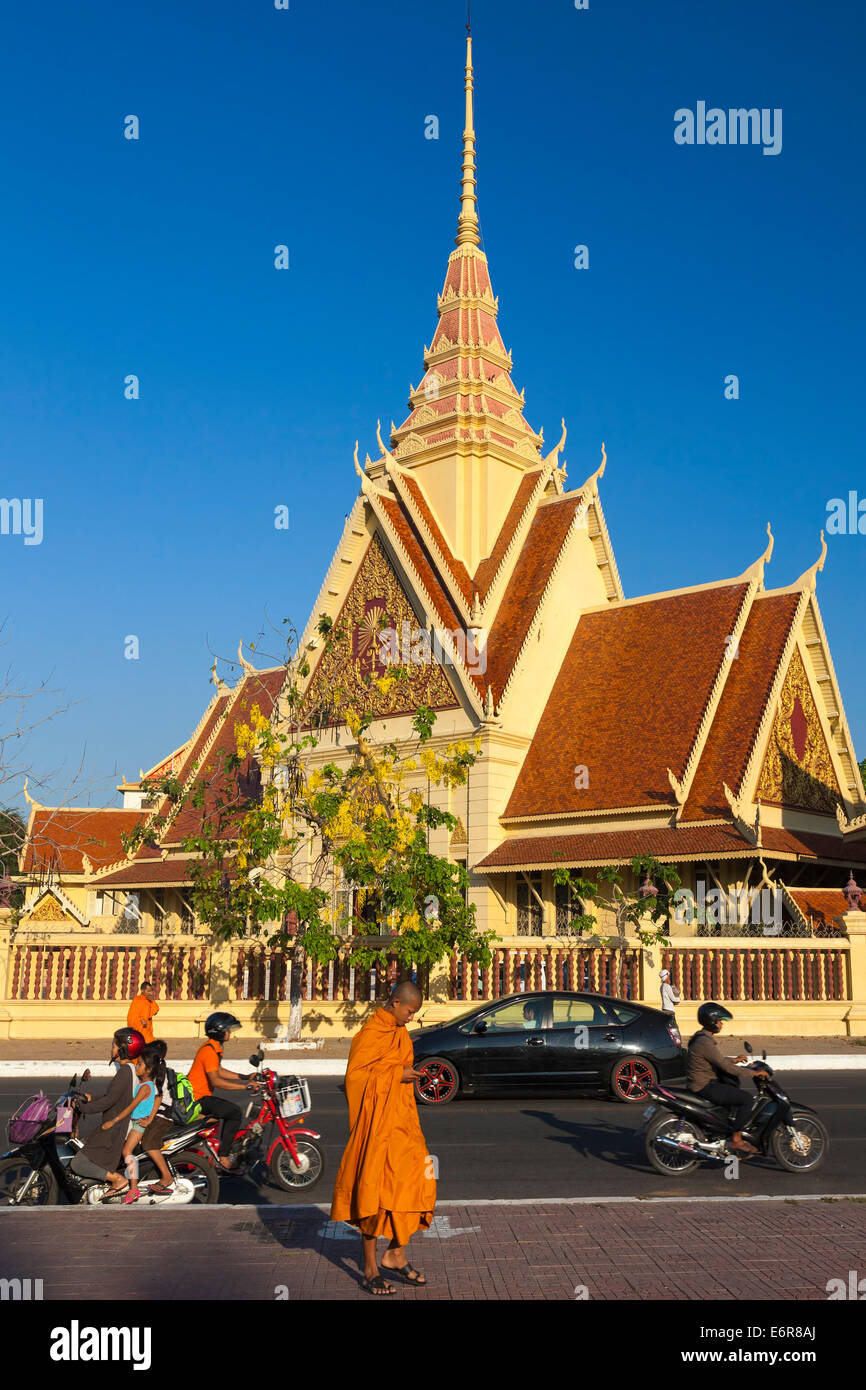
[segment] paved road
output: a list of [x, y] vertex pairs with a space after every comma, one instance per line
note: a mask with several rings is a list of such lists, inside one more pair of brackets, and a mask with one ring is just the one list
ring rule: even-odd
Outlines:
[[[430, 1150], [439, 1163], [439, 1199], [446, 1202], [493, 1198], [519, 1200], [556, 1197], [682, 1196], [788, 1195], [862, 1193], [866, 1190], [866, 1077], [863, 1073], [811, 1072], [791, 1077], [791, 1096], [817, 1109], [831, 1133], [830, 1158], [814, 1176], [789, 1175], [767, 1160], [741, 1164], [738, 1182], [727, 1180], [721, 1167], [707, 1165], [681, 1181], [663, 1179], [647, 1166], [636, 1132], [641, 1122], [641, 1106], [626, 1106], [601, 1098], [563, 1094], [540, 1097], [528, 1095], [479, 1100], [459, 1100], [440, 1110], [422, 1106], [421, 1119]], [[334, 1174], [347, 1136], [347, 1110], [340, 1080], [316, 1077], [310, 1081], [313, 1104], [310, 1121], [323, 1135], [329, 1168], [321, 1184], [308, 1194], [288, 1194], [270, 1187], [258, 1188], [246, 1179], [224, 1180], [221, 1191], [222, 1202], [282, 1205], [294, 1202], [329, 1203]], [[61, 1091], [67, 1078], [44, 1079], [36, 1083], [17, 1079], [0, 1080], [0, 1116], [5, 1136], [5, 1120], [23, 1099], [41, 1086], [52, 1097]]]

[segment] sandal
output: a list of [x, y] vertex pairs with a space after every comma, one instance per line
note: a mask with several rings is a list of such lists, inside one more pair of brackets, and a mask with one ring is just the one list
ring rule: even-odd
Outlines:
[[138, 1201], [141, 1195], [141, 1190], [137, 1188], [129, 1190], [123, 1198], [123, 1204], [130, 1204]]
[[119, 1188], [110, 1188], [108, 1192], [100, 1199], [100, 1205], [108, 1202], [129, 1192], [129, 1184], [127, 1183]]
[[417, 1271], [414, 1267], [407, 1263], [407, 1264], [401, 1267], [391, 1267], [382, 1265], [383, 1269], [387, 1270], [388, 1275], [394, 1275], [398, 1276], [407, 1284], [418, 1286], [424, 1286], [427, 1282], [426, 1278]]
[[171, 1195], [174, 1191], [174, 1186], [167, 1186], [162, 1183], [152, 1185], [149, 1190], [151, 1194], [161, 1196]]
[[385, 1279], [381, 1275], [364, 1278], [361, 1287], [366, 1292], [377, 1296], [390, 1295], [394, 1295], [397, 1291], [388, 1285]]

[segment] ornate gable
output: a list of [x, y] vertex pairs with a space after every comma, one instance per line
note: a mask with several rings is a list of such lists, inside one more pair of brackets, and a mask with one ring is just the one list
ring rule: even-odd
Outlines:
[[[443, 669], [423, 635], [425, 631], [377, 533], [371, 541], [335, 626], [338, 635], [333, 651], [322, 654], [309, 687], [308, 696], [314, 703], [328, 691], [339, 689], [382, 717], [413, 712], [423, 703], [434, 709], [453, 708], [459, 703]], [[383, 690], [374, 683], [388, 676], [388, 664], [399, 664], [409, 672], [408, 677]]]
[[795, 647], [787, 671], [755, 795], [759, 800], [831, 813], [844, 802], [799, 649]]

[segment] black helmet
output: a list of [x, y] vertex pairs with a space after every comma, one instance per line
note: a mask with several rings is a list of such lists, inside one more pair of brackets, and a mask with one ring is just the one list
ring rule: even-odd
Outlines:
[[145, 1044], [145, 1037], [137, 1030], [130, 1027], [125, 1027], [117, 1030], [113, 1036], [119, 1050], [119, 1054], [123, 1060], [133, 1059], [139, 1056]]
[[205, 1035], [219, 1042], [224, 1041], [226, 1031], [239, 1029], [241, 1025], [238, 1019], [230, 1013], [219, 1011], [208, 1016], [205, 1022]]
[[717, 1031], [717, 1025], [722, 1020], [731, 1020], [733, 1016], [724, 1006], [714, 1002], [708, 1002], [700, 1006], [697, 1015], [699, 1024], [713, 1032]]

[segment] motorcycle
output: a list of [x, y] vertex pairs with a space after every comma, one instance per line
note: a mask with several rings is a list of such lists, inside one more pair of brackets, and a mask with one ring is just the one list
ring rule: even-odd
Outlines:
[[[729, 1143], [735, 1130], [730, 1108], [710, 1101], [688, 1091], [658, 1084], [645, 1087], [651, 1103], [643, 1113], [642, 1133], [647, 1159], [656, 1171], [668, 1177], [683, 1177], [705, 1160], [725, 1161], [732, 1157], [743, 1158]], [[738, 1064], [751, 1073], [756, 1089], [755, 1101], [743, 1129], [743, 1136], [765, 1157], [772, 1157], [786, 1171], [798, 1173], [814, 1172], [825, 1159], [830, 1143], [826, 1128], [811, 1108], [791, 1101], [767, 1065], [765, 1050], [761, 1062], [751, 1061]], [[743, 1049], [751, 1055], [753, 1050], [747, 1041]]]
[[[262, 1067], [263, 1054], [260, 1049], [249, 1058], [261, 1090], [261, 1102], [257, 1113], [258, 1098], [251, 1099], [246, 1107], [244, 1124], [237, 1134], [230, 1152], [233, 1163], [232, 1170], [226, 1170], [218, 1162], [220, 1144], [220, 1120], [207, 1116], [199, 1137], [204, 1142], [197, 1152], [209, 1158], [219, 1176], [251, 1176], [255, 1182], [268, 1181], [286, 1191], [309, 1190], [319, 1182], [325, 1170], [326, 1160], [319, 1133], [300, 1124], [311, 1108], [309, 1088], [306, 1079], [294, 1076], [278, 1077], [274, 1071]], [[265, 1155], [264, 1128], [271, 1124], [276, 1125], [276, 1132]]]
[[[118, 1205], [123, 1201], [121, 1195], [102, 1203], [109, 1191], [109, 1183], [77, 1175], [69, 1165], [84, 1143], [78, 1137], [78, 1112], [75, 1102], [85, 1097], [81, 1088], [91, 1075], [87, 1070], [79, 1081], [77, 1074], [54, 1105], [46, 1101], [33, 1120], [25, 1112], [33, 1113], [34, 1102], [26, 1102], [9, 1121], [6, 1129], [12, 1147], [0, 1158], [0, 1206], [58, 1206], [62, 1194], [71, 1205]], [[218, 1201], [219, 1185], [211, 1165], [189, 1146], [205, 1122], [205, 1116], [197, 1125], [176, 1126], [166, 1137], [161, 1150], [174, 1183], [173, 1192], [159, 1196], [150, 1189], [162, 1180], [152, 1160], [146, 1157], [138, 1159], [138, 1183], [140, 1194], [135, 1206], [180, 1205], [196, 1202], [210, 1204]]]

